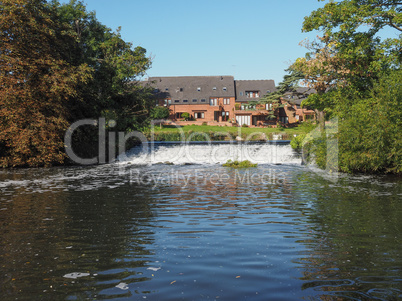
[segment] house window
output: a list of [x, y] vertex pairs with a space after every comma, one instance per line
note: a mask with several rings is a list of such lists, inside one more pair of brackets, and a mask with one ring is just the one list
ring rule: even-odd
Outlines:
[[223, 91], [227, 91], [227, 87], [223, 87]]
[[259, 98], [259, 91], [246, 91], [246, 97], [249, 98]]
[[242, 92], [238, 93], [241, 95], [239, 96], [244, 96], [244, 93]]
[[198, 86], [197, 91], [201, 91], [201, 87], [199, 87]]
[[195, 103], [197, 102], [197, 99], [193, 99], [192, 102]]
[[284, 124], [288, 124], [288, 117], [279, 117], [279, 121]]
[[200, 99], [202, 100], [200, 101], [205, 103], [206, 101], [206, 99]]
[[216, 98], [211, 98], [210, 101], [210, 106], [217, 106], [218, 104], [218, 99]]
[[168, 104], [171, 104], [172, 101], [170, 100], [172, 99], [168, 99]]
[[226, 98], [224, 98], [223, 101], [224, 105], [229, 105], [230, 103], [230, 99]]
[[185, 99], [184, 101], [183, 99], [183, 103], [188, 103], [188, 100]]
[[198, 119], [204, 119], [204, 112], [198, 112], [194, 113], [195, 118]]
[[182, 91], [185, 89], [181, 88], [179, 90], [180, 92], [184, 92]]
[[267, 90], [267, 94], [271, 93], [271, 91], [269, 90]]
[[180, 119], [181, 117], [182, 112], [181, 114], [181, 112], [177, 112], [175, 116], [177, 118], [175, 119]]
[[178, 103], [180, 102], [180, 100], [176, 100], [173, 102]]
[[217, 88], [215, 87], [213, 87], [213, 90], [217, 90]]
[[265, 105], [265, 109], [267, 110], [271, 110], [272, 108], [272, 103], [268, 103], [266, 104]]
[[228, 121], [229, 119], [229, 112], [222, 112], [222, 121]]
[[165, 88], [165, 91], [169, 91], [169, 88]]

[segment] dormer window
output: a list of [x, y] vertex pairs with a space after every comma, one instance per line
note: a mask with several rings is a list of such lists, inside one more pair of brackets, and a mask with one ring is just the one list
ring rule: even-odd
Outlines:
[[259, 91], [246, 91], [245, 94], [246, 92], [246, 97], [249, 98], [259, 98]]
[[213, 90], [217, 90], [217, 87], [213, 87]]
[[197, 91], [201, 91], [201, 87], [199, 87], [198, 86]]
[[223, 87], [223, 91], [227, 91], [227, 87]]

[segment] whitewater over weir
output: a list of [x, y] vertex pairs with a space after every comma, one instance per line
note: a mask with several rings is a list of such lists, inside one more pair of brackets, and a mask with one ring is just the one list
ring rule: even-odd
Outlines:
[[247, 160], [253, 163], [264, 164], [301, 164], [301, 157], [291, 147], [288, 141], [269, 141], [265, 142], [240, 142], [192, 142], [188, 143], [174, 142], [165, 142], [145, 143], [140, 146], [134, 148], [125, 154], [120, 156], [118, 160], [122, 164], [145, 165], [163, 164], [178, 165], [201, 164], [221, 164], [225, 163], [229, 160], [235, 161], [236, 160], [240, 161]]

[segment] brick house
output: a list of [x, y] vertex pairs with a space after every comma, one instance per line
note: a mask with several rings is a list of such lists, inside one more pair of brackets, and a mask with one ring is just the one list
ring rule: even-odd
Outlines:
[[294, 113], [294, 119], [293, 119], [288, 123], [295, 122], [302, 122], [308, 120], [314, 120], [316, 117], [316, 112], [308, 107], [301, 107], [301, 103], [311, 94], [313, 94], [317, 92], [313, 89], [304, 87], [298, 87], [294, 93], [286, 93], [284, 98], [282, 101], [292, 104], [296, 111]]
[[[178, 124], [201, 124], [206, 123], [210, 125], [257, 126], [276, 126], [278, 120], [284, 124], [295, 123], [304, 119], [307, 113], [296, 104], [283, 98], [283, 107], [275, 111], [271, 104], [259, 104], [260, 99], [267, 94], [275, 91], [275, 84], [273, 80], [234, 80], [234, 76], [182, 76], [180, 77], [151, 77], [141, 84], [153, 87], [156, 98], [156, 104], [160, 106], [165, 106], [169, 107], [171, 113], [169, 119]], [[189, 121], [184, 121], [182, 113], [188, 113], [190, 116]]]
[[168, 106], [171, 112], [170, 119], [174, 121], [178, 121], [182, 120], [182, 113], [189, 113], [192, 120], [200, 122], [215, 123], [225, 123], [234, 118], [235, 94], [234, 80], [233, 76], [184, 76], [182, 77], [150, 77], [147, 83], [152, 86], [157, 97], [157, 101], [158, 105]]
[[258, 103], [262, 97], [276, 90], [274, 80], [235, 80], [236, 95], [235, 116], [238, 125], [257, 126], [261, 126], [268, 125], [268, 121], [267, 118], [272, 110], [272, 106]]

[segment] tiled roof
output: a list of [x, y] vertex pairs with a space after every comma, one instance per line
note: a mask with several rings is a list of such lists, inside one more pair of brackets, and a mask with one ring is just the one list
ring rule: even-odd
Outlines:
[[[183, 100], [187, 100], [189, 105], [199, 103], [201, 99], [205, 99], [208, 103], [210, 97], [235, 97], [234, 78], [233, 76], [182, 76], [180, 77], [151, 77], [147, 80], [149, 85], [155, 88], [155, 92], [158, 94], [158, 98], [171, 98], [173, 101], [178, 100], [183, 104]], [[198, 102], [193, 102], [196, 98]]]
[[[272, 92], [276, 91], [275, 84], [274, 80], [237, 80], [235, 81], [236, 91], [236, 101], [257, 101], [262, 97], [268, 93], [272, 93]], [[247, 91], [259, 91], [259, 98], [248, 98], [246, 94]]]

